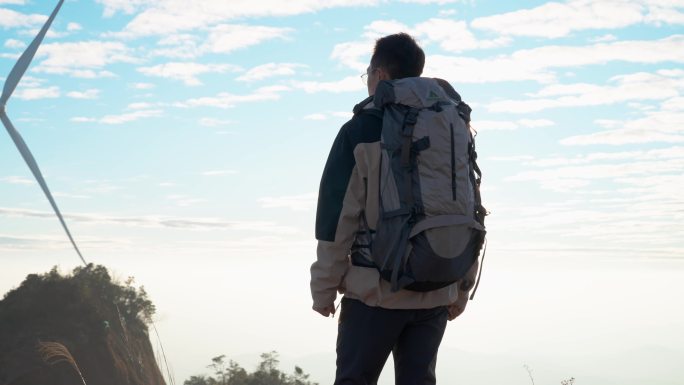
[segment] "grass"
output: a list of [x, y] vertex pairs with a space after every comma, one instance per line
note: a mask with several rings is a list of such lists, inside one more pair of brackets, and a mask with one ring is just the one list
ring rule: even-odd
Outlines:
[[87, 385], [87, 384], [75, 360], [67, 348], [63, 344], [56, 342], [38, 342], [38, 351], [45, 362], [50, 365], [54, 365], [61, 362], [67, 362], [74, 369], [81, 379], [83, 385]]

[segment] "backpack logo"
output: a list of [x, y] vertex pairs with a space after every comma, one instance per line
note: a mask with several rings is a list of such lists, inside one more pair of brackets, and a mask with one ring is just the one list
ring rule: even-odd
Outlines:
[[438, 95], [433, 89], [430, 89], [428, 95], [426, 99], [429, 101], [436, 101], [442, 98]]

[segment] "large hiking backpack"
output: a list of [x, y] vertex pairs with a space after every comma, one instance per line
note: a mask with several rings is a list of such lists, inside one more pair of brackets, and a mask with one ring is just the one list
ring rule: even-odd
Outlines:
[[[487, 211], [482, 207], [479, 190], [481, 172], [477, 164], [474, 139], [469, 126], [471, 108], [461, 100], [460, 96], [445, 80], [426, 78], [406, 78], [397, 80], [380, 82], [373, 97], [366, 100], [367, 105], [372, 99], [376, 114], [382, 117], [379, 210], [378, 223], [367, 224], [363, 213], [364, 228], [358, 233], [356, 245], [365, 244], [364, 255], [370, 250], [370, 258], [382, 277], [391, 283], [392, 290], [432, 291], [447, 286], [463, 278], [477, 260], [485, 238], [484, 217]], [[355, 108], [356, 114], [364, 109], [363, 102]]]

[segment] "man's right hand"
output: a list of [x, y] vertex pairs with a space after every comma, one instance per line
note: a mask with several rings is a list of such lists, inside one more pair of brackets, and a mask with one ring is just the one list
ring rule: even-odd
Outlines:
[[330, 305], [323, 308], [314, 308], [312, 309], [325, 317], [329, 317], [330, 315], [334, 315], [336, 310], [334, 304]]

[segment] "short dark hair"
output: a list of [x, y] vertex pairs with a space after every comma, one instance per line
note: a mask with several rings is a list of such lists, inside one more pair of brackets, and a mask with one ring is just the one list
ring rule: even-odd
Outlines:
[[425, 56], [424, 52], [414, 39], [406, 33], [399, 33], [380, 38], [376, 42], [373, 54], [371, 58], [371, 67], [376, 68], [381, 67], [386, 70], [392, 79], [398, 79], [408, 77], [416, 77], [422, 74], [425, 61]]

